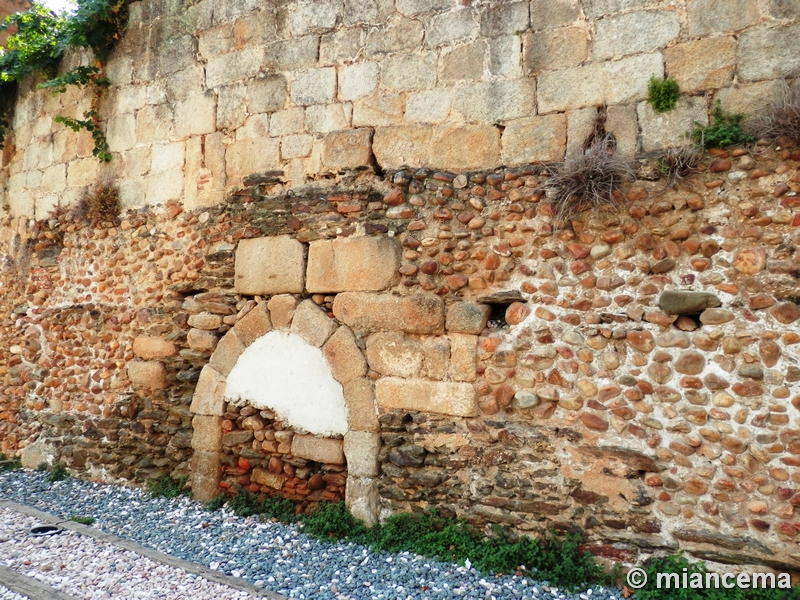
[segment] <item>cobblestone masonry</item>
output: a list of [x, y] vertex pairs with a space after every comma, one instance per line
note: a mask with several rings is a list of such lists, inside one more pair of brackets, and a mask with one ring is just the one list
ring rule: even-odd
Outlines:
[[[189, 475], [193, 470], [209, 494], [222, 482], [269, 486], [276, 475], [299, 496], [319, 471], [330, 495], [344, 494], [364, 514], [434, 507], [478, 523], [497, 522], [528, 532], [554, 527], [582, 530], [593, 553], [613, 559], [633, 559], [639, 551], [683, 549], [712, 560], [797, 569], [800, 410], [796, 247], [800, 222], [800, 150], [765, 150], [757, 161], [741, 150], [708, 157], [699, 174], [674, 191], [651, 177], [647, 164], [625, 192], [628, 208], [613, 215], [582, 213], [571, 223], [555, 227], [541, 186], [546, 176], [541, 166], [471, 174], [402, 170], [370, 182], [355, 173], [343, 187], [309, 187], [289, 195], [269, 195], [270, 183], [247, 188], [223, 206], [184, 212], [177, 204], [128, 212], [119, 223], [90, 228], [69, 214], [47, 221], [5, 220], [6, 259], [2, 279], [1, 440], [7, 453], [38, 437], [49, 440], [61, 460], [99, 477], [141, 480], [158, 474]], [[280, 432], [294, 442], [263, 446], [282, 430], [267, 415], [245, 422], [247, 409], [203, 404], [206, 393], [217, 400], [236, 358], [255, 338], [274, 327], [304, 333], [297, 301], [304, 296], [323, 308], [337, 329], [322, 348], [348, 399], [347, 472], [311, 452], [341, 453], [297, 432]], [[235, 255], [241, 240], [289, 236], [303, 246], [378, 248], [399, 244], [396, 281], [375, 264], [365, 280], [379, 282], [369, 291], [264, 295], [237, 294]], [[345, 282], [353, 264], [341, 264], [329, 285]], [[313, 254], [288, 255], [312, 272]], [[196, 386], [202, 367], [219, 374]], [[286, 272], [280, 259], [266, 269]]]
[[[57, 113], [81, 118], [90, 100], [79, 91], [54, 96], [30, 83], [22, 84], [1, 174], [4, 210], [13, 215], [44, 218], [55, 205], [73, 205], [98, 178], [114, 179], [128, 208], [179, 200], [187, 210], [216, 204], [255, 174], [267, 173], [287, 186], [337, 178], [342, 169], [396, 169], [404, 164], [454, 170], [481, 169], [561, 160], [567, 150], [579, 150], [601, 117], [624, 153], [632, 154], [678, 144], [694, 121], [706, 123], [708, 111], [719, 98], [728, 110], [750, 112], [774, 97], [774, 80], [800, 75], [800, 8], [785, 0], [736, 0], [735, 7], [719, 0], [614, 2], [606, 0], [457, 1], [375, 0], [205, 0], [189, 1], [144, 0], [132, 3], [130, 26], [106, 67], [113, 84], [100, 106], [114, 160], [103, 167], [91, 156], [92, 136], [78, 135], [51, 121]], [[676, 112], [666, 117], [653, 113], [644, 101], [649, 77], [676, 77], [684, 94]], [[90, 58], [73, 54], [64, 68]]]
[[[554, 223], [545, 192], [546, 164], [582, 147], [601, 117], [625, 154], [679, 144], [688, 122], [703, 121], [717, 97], [729, 110], [750, 112], [773, 95], [775, 78], [798, 76], [798, 10], [782, 1], [684, 0], [672, 3], [572, 0], [495, 3], [408, 0], [160, 3], [134, 2], [130, 28], [107, 67], [114, 84], [102, 103], [114, 161], [101, 167], [91, 156], [91, 140], [52, 125], [54, 114], [80, 115], [88, 103], [77, 91], [54, 97], [23, 84], [2, 162], [4, 259], [0, 281], [0, 445], [32, 466], [54, 458], [95, 478], [139, 481], [159, 475], [189, 476], [199, 498], [236, 485], [309, 501], [341, 497], [367, 521], [393, 511], [435, 508], [482, 525], [492, 522], [535, 533], [550, 527], [582, 531], [590, 551], [615, 561], [680, 548], [710, 560], [799, 570], [800, 462], [800, 316], [796, 248], [800, 240], [800, 151], [791, 147], [714, 154], [694, 178], [672, 190], [643, 162], [617, 214], [580, 214], [572, 223]], [[327, 440], [285, 428], [278, 414], [223, 402], [227, 379], [244, 349], [271, 329], [290, 331], [320, 350], [347, 403], [347, 433]], [[113, 222], [90, 226], [71, 210], [87, 190], [103, 180], [118, 185], [126, 213]], [[642, 101], [650, 74], [676, 76], [685, 92], [674, 119], [655, 116]]]

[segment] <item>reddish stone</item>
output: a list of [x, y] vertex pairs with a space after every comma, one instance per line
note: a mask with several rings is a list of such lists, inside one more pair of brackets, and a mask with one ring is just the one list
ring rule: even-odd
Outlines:
[[439, 263], [436, 261], [425, 261], [421, 266], [421, 270], [424, 274], [429, 275], [435, 275], [438, 271], [439, 267]]
[[591, 250], [586, 246], [582, 244], [575, 243], [571, 243], [566, 246], [567, 251], [571, 254], [573, 258], [578, 259], [583, 259], [589, 256]]
[[652, 335], [649, 331], [629, 331], [626, 337], [628, 343], [635, 349], [641, 352], [645, 352], [646, 353], [652, 351], [655, 345], [655, 341]]
[[751, 247], [739, 251], [736, 255], [734, 259], [733, 265], [736, 270], [742, 273], [750, 275], [762, 271], [766, 265], [766, 251], [760, 247]]
[[709, 167], [709, 172], [715, 173], [724, 172], [730, 170], [731, 166], [731, 160], [718, 158], [713, 161]]
[[308, 490], [320, 490], [325, 489], [326, 483], [323, 478], [323, 473], [316, 473], [308, 480], [307, 485]]
[[581, 414], [581, 421], [587, 428], [599, 431], [606, 431], [609, 426], [608, 422], [604, 419], [596, 415], [589, 413], [585, 412]]
[[776, 524], [776, 531], [778, 534], [790, 537], [794, 537], [798, 533], [798, 529], [797, 524], [789, 522], [783, 521]]
[[407, 276], [412, 276], [417, 275], [418, 269], [415, 265], [411, 264], [406, 264], [401, 266], [399, 270], [400, 274]]
[[776, 306], [769, 311], [772, 316], [779, 322], [783, 324], [791, 324], [800, 318], [800, 307], [792, 302], [785, 302]]
[[675, 370], [680, 373], [690, 375], [696, 375], [702, 373], [705, 365], [705, 359], [703, 355], [698, 352], [692, 351], [685, 351], [680, 354], [674, 365]]
[[781, 349], [776, 343], [770, 340], [764, 340], [759, 343], [759, 353], [765, 366], [772, 368], [777, 362], [781, 355]]
[[490, 399], [486, 400], [479, 403], [479, 407], [482, 413], [489, 415], [493, 415], [498, 413], [500, 409], [498, 402], [494, 397]]
[[460, 289], [468, 285], [469, 280], [466, 276], [460, 275], [449, 275], [446, 280], [448, 285], [451, 289], [456, 290]]
[[283, 471], [284, 462], [280, 458], [276, 457], [271, 457], [268, 463], [268, 469], [270, 473], [277, 474], [281, 474]]
[[751, 297], [749, 303], [751, 309], [756, 310], [769, 307], [774, 305], [775, 301], [773, 297], [766, 294], [758, 294]]
[[494, 396], [498, 404], [501, 408], [505, 408], [509, 406], [512, 399], [513, 399], [515, 392], [511, 386], [506, 384], [502, 384], [497, 387], [494, 391]]
[[550, 418], [553, 414], [557, 406], [555, 402], [543, 402], [537, 406], [532, 410], [534, 417], [541, 419], [546, 419]]
[[757, 381], [749, 381], [747, 382], [739, 382], [733, 385], [732, 390], [738, 395], [744, 397], [752, 397], [761, 396], [764, 392], [763, 387]]
[[243, 470], [246, 471], [250, 470], [251, 466], [249, 461], [245, 458], [243, 457], [239, 457], [237, 463], [238, 461], [238, 467]]
[[386, 205], [391, 206], [398, 206], [402, 205], [405, 201], [405, 197], [402, 191], [398, 189], [394, 189], [386, 195], [383, 200]]
[[516, 325], [522, 322], [530, 314], [531, 310], [525, 303], [515, 302], [508, 306], [505, 316], [506, 322], [510, 325]]

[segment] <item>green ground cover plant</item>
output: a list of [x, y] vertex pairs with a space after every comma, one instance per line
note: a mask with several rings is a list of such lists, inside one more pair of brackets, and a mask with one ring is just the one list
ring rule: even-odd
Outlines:
[[747, 115], [730, 113], [722, 108], [721, 104], [718, 100], [712, 112], [710, 125], [705, 126], [696, 121], [690, 136], [697, 146], [701, 148], [722, 148], [733, 145], [752, 143], [756, 139], [744, 131], [741, 125]]
[[4, 454], [0, 452], [0, 472], [18, 469], [21, 468], [21, 461], [19, 457], [15, 457], [9, 458]]
[[89, 526], [93, 525], [96, 521], [96, 519], [90, 516], [82, 516], [72, 515], [67, 519], [70, 521], [77, 522], [77, 523]]
[[656, 113], [663, 113], [671, 111], [675, 108], [677, 102], [680, 97], [680, 91], [678, 83], [673, 78], [660, 79], [653, 76], [648, 83], [648, 92], [647, 101]]
[[[492, 537], [485, 535], [462, 520], [443, 517], [436, 513], [394, 515], [384, 522], [368, 527], [349, 513], [343, 503], [321, 503], [308, 514], [295, 515], [293, 503], [285, 499], [276, 497], [261, 498], [257, 494], [242, 491], [228, 500], [228, 507], [240, 516], [260, 515], [289, 523], [300, 523], [304, 533], [324, 541], [345, 541], [366, 545], [377, 551], [396, 552], [407, 551], [432, 558], [463, 563], [468, 559], [479, 571], [493, 574], [518, 572], [562, 586], [574, 588], [600, 582], [612, 583], [590, 554], [579, 549], [580, 539], [574, 535], [560, 535], [551, 530], [542, 540], [525, 537], [513, 538], [499, 527], [494, 528]], [[219, 499], [208, 508], [218, 508], [223, 499]]]
[[[9, 16], [0, 26], [0, 32], [16, 26], [16, 31], [8, 37], [5, 48], [0, 48], [0, 148], [4, 141], [14, 103], [18, 83], [28, 76], [39, 76], [45, 80], [38, 86], [61, 94], [70, 86], [92, 88], [92, 104], [81, 120], [59, 115], [54, 120], [75, 130], [86, 129], [92, 134], [95, 144], [93, 153], [101, 161], [109, 161], [111, 157], [99, 119], [99, 103], [103, 92], [110, 83], [104, 72], [105, 63], [116, 42], [121, 36], [127, 22], [129, 0], [76, 0], [76, 8], [74, 12], [57, 15], [35, 1], [29, 10]], [[57, 72], [63, 53], [70, 47], [92, 50], [93, 64], [78, 66], [59, 76]]]
[[166, 475], [165, 476], [148, 479], [145, 483], [145, 490], [150, 498], [175, 498], [179, 496], [189, 494], [185, 488], [188, 477], [181, 477], [176, 479]]
[[57, 463], [52, 466], [49, 472], [48, 478], [47, 478], [49, 482], [54, 483], [52, 482], [62, 481], [70, 477], [69, 471], [62, 465]]
[[634, 600], [792, 600], [800, 600], [800, 588], [784, 589], [763, 588], [749, 589], [714, 587], [702, 588], [658, 589], [655, 584], [658, 573], [676, 573], [682, 578], [685, 571], [689, 582], [692, 574], [700, 574], [705, 582], [705, 574], [709, 571], [703, 561], [691, 562], [681, 554], [677, 554], [664, 557], [651, 559], [644, 564], [648, 583], [645, 587], [635, 592]]

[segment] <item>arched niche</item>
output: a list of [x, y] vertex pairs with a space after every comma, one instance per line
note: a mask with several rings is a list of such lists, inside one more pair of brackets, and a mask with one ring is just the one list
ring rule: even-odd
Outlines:
[[306, 447], [329, 445], [340, 439], [347, 466], [346, 504], [355, 516], [369, 523], [375, 522], [378, 509], [377, 478], [380, 441], [372, 380], [367, 378], [367, 363], [351, 330], [329, 316], [309, 299], [298, 302], [293, 296], [282, 295], [258, 304], [221, 339], [199, 378], [191, 406], [193, 431], [192, 491], [197, 500], [209, 501], [220, 493], [220, 454], [222, 450], [222, 422], [226, 402], [270, 409], [297, 432]]

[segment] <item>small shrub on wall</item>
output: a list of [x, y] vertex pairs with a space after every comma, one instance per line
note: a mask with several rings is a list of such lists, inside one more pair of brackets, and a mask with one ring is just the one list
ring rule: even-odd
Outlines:
[[655, 77], [651, 77], [648, 84], [648, 96], [647, 101], [657, 114], [672, 111], [675, 107], [680, 95], [680, 90], [677, 82], [673, 79], [669, 78], [661, 80]]

